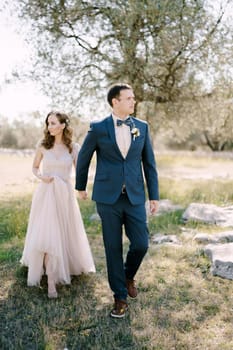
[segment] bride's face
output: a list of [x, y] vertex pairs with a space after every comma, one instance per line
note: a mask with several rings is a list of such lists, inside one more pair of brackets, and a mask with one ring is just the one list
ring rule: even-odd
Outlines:
[[52, 114], [52, 115], [49, 116], [48, 121], [48, 129], [49, 133], [53, 136], [61, 135], [63, 132], [63, 128], [64, 130], [65, 125], [64, 123], [60, 123], [60, 122], [56, 116]]

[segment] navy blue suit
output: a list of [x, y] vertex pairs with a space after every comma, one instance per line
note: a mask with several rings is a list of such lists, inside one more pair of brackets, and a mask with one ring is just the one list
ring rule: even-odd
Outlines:
[[[102, 220], [103, 236], [106, 254], [109, 281], [111, 289], [113, 290], [115, 298], [126, 301], [127, 293], [125, 278], [133, 279], [148, 248], [148, 232], [146, 220], [144, 178], [146, 183], [148, 192], [148, 196], [150, 200], [159, 200], [158, 180], [154, 155], [149, 133], [147, 122], [132, 117], [135, 127], [140, 130], [140, 136], [133, 138], [126, 158], [123, 157], [116, 142], [114, 124], [112, 116], [110, 116], [101, 121], [91, 123], [90, 128], [79, 153], [77, 165], [76, 178], [76, 189], [82, 191], [86, 189], [89, 167], [92, 157], [95, 151], [97, 157], [96, 170], [93, 188], [92, 199], [97, 203], [97, 210]], [[130, 244], [125, 263], [123, 262], [122, 251], [122, 226], [124, 225], [126, 236], [130, 239]], [[124, 184], [126, 190], [126, 194], [122, 194], [122, 188]]]

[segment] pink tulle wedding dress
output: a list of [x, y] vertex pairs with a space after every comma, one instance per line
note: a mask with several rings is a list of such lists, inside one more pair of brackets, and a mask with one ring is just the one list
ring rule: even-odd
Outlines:
[[71, 154], [64, 145], [56, 145], [51, 149], [48, 150], [41, 148], [43, 154], [42, 173], [46, 175], [54, 176], [54, 180], [50, 183], [40, 182], [33, 196], [27, 231], [23, 253], [21, 260], [22, 264], [28, 266], [28, 278], [27, 283], [29, 286], [40, 285], [41, 278], [44, 273], [44, 254], [47, 253], [49, 257], [49, 264], [48, 268], [54, 277], [55, 283], [69, 284], [71, 280], [71, 276], [83, 273], [95, 272], [95, 266], [79, 208], [71, 180], [72, 166], [78, 155], [79, 146], [75, 143]]

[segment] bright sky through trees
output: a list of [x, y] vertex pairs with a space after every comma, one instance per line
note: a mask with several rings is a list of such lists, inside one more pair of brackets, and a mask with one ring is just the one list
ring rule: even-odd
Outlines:
[[[0, 60], [0, 116], [6, 117], [10, 120], [17, 118], [22, 118], [31, 112], [38, 111], [42, 113], [47, 112], [49, 101], [39, 90], [34, 83], [29, 81], [23, 82], [16, 79], [10, 84], [5, 82], [12, 79], [11, 73], [18, 66], [24, 65], [24, 67], [30, 66], [30, 61], [29, 57], [31, 52], [24, 41], [22, 36], [16, 33], [16, 29], [18, 29], [19, 25], [18, 19], [9, 13], [9, 4], [5, 8], [0, 10], [0, 45], [1, 49]], [[223, 0], [206, 0], [206, 5], [209, 1], [212, 13], [218, 13], [220, 4]], [[227, 16], [224, 15], [224, 21], [227, 17], [232, 22], [232, 2], [229, 0], [228, 5]]]
[[16, 18], [10, 21], [8, 16], [4, 12], [0, 12], [0, 45], [1, 49], [0, 62], [0, 117], [5, 117], [11, 120], [24, 117], [29, 113], [38, 110], [44, 110], [48, 103], [48, 99], [39, 91], [34, 83], [30, 82], [20, 82], [6, 83], [12, 79], [11, 74], [14, 69], [23, 63], [26, 64], [29, 59], [29, 53], [26, 44], [23, 40], [20, 35], [16, 33], [16, 26], [17, 28]]

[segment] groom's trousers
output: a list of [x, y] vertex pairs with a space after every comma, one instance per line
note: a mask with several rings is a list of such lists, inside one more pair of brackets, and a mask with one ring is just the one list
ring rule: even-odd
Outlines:
[[[108, 278], [110, 287], [112, 290], [116, 299], [123, 300], [127, 299], [126, 279], [133, 279], [147, 251], [149, 242], [149, 237], [146, 216], [145, 204], [135, 205], [131, 204], [126, 193], [121, 195], [114, 204], [105, 204], [97, 202], [97, 210], [102, 222], [103, 239], [104, 243], [107, 265]], [[130, 242], [128, 251], [124, 263], [123, 240], [123, 225], [127, 236]]]

